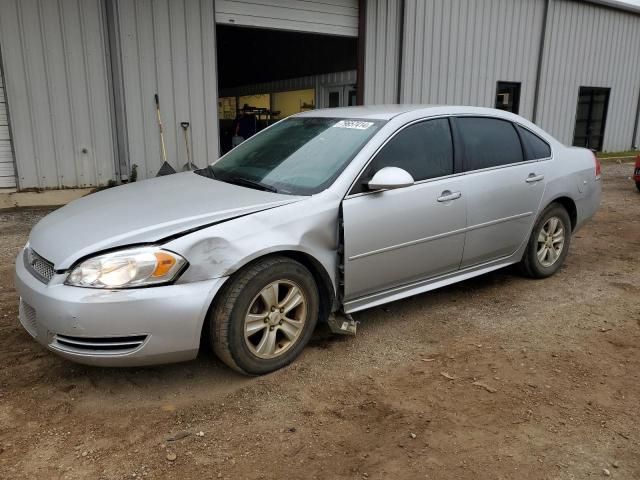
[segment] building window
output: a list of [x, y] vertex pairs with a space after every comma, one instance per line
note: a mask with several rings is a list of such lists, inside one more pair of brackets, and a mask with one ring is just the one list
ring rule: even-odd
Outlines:
[[495, 108], [511, 112], [517, 114], [519, 111], [519, 106], [521, 83], [519, 82], [508, 82], [498, 81], [497, 84]]
[[573, 145], [592, 149], [598, 151], [602, 150], [610, 90], [609, 88], [589, 87], [580, 87], [579, 92], [574, 133]]

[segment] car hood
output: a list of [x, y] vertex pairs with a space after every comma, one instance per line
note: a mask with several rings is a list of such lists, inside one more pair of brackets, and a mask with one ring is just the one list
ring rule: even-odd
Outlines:
[[207, 178], [189, 171], [112, 188], [76, 200], [46, 216], [33, 228], [29, 240], [31, 248], [54, 265], [57, 270], [69, 268], [79, 258], [103, 250], [126, 245], [153, 242], [194, 229], [244, 215], [294, 202], [304, 198], [268, 192], [230, 184]]

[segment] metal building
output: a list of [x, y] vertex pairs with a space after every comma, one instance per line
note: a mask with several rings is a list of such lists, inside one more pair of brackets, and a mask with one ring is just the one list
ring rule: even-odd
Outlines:
[[216, 159], [233, 120], [225, 119], [224, 107], [239, 111], [241, 95], [266, 94], [268, 111], [288, 92], [310, 90], [310, 101], [299, 101], [299, 109], [362, 103], [395, 103], [468, 104], [508, 109], [529, 118], [564, 142], [608, 151], [627, 150], [640, 144], [640, 8], [617, 0], [61, 0], [0, 0], [0, 188], [62, 188], [104, 185], [128, 179], [135, 163], [139, 179], [155, 176], [162, 160], [153, 95], [159, 95], [168, 161], [178, 171], [186, 162], [187, 151], [181, 122], [189, 122], [188, 142], [195, 161], [201, 165]]

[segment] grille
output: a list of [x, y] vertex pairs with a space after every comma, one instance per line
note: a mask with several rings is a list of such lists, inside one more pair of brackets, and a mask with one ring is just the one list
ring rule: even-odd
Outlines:
[[19, 305], [19, 317], [20, 321], [23, 326], [31, 336], [36, 337], [37, 333], [36, 312], [34, 308], [27, 303], [21, 298]]
[[55, 271], [52, 263], [42, 257], [30, 248], [26, 248], [24, 256], [25, 264], [28, 270], [37, 278], [44, 283], [48, 283], [54, 275]]
[[87, 352], [102, 353], [106, 354], [111, 353], [125, 353], [136, 349], [143, 345], [148, 335], [138, 335], [115, 337], [80, 337], [57, 334], [54, 341], [56, 346], [62, 350], [73, 352]]

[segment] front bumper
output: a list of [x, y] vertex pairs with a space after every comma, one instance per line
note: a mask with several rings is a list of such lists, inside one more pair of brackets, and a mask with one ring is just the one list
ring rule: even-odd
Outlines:
[[212, 300], [227, 277], [197, 282], [145, 288], [121, 290], [103, 290], [75, 287], [64, 285], [65, 275], [56, 274], [47, 285], [35, 278], [25, 267], [22, 252], [17, 256], [15, 285], [20, 297], [20, 320], [23, 326], [38, 342], [61, 356], [80, 363], [104, 366], [136, 366], [183, 361], [195, 358], [199, 349], [202, 326]]

